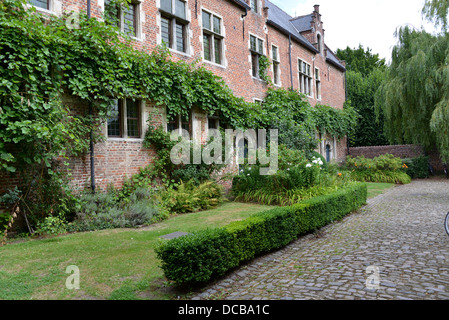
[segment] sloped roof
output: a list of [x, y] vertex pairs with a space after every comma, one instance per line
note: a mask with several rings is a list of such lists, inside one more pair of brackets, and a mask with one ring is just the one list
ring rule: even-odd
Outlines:
[[308, 31], [312, 29], [311, 25], [313, 20], [313, 14], [309, 14], [309, 15], [302, 16], [291, 19], [290, 21], [296, 29], [300, 32]]
[[281, 9], [269, 1], [267, 0], [265, 2], [266, 7], [268, 7], [268, 18], [267, 23], [277, 28], [281, 31], [290, 35], [294, 39], [299, 42], [312, 51], [317, 53], [317, 50], [305, 37], [301, 35], [291, 22], [292, 17], [285, 12]]
[[244, 1], [242, 0], [231, 0], [231, 2], [233, 2], [241, 7], [246, 9], [249, 10], [252, 8]]
[[[267, 24], [269, 24], [286, 34], [290, 36], [310, 50], [315, 53], [319, 53], [319, 51], [300, 33], [306, 31], [311, 30], [312, 14], [302, 16], [294, 18], [268, 0], [265, 0], [266, 7], [268, 7], [268, 17]], [[341, 70], [346, 71], [345, 67], [331, 50], [327, 50], [326, 60]]]

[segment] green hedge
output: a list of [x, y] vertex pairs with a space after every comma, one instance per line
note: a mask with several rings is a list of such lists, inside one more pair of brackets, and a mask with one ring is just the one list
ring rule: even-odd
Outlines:
[[289, 207], [277, 208], [256, 214], [245, 220], [232, 223], [227, 227], [200, 231], [193, 234], [168, 241], [163, 239], [156, 249], [157, 256], [162, 262], [161, 266], [167, 279], [175, 281], [179, 285], [193, 285], [202, 284], [222, 276], [230, 270], [260, 255], [282, 248], [302, 235], [309, 233], [343, 217], [359, 208], [366, 203], [367, 195], [367, 188], [365, 183], [353, 183], [342, 189], [330, 194], [314, 198]]

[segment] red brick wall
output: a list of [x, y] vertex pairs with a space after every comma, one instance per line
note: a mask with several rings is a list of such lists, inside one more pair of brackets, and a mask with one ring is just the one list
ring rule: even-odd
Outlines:
[[422, 146], [414, 145], [395, 145], [391, 146], [384, 146], [362, 147], [353, 147], [349, 148], [349, 154], [354, 157], [361, 156], [368, 158], [373, 158], [385, 154], [391, 154], [397, 157], [403, 158], [415, 158], [421, 156], [425, 154], [425, 150]]
[[[190, 20], [187, 44], [189, 48], [188, 55], [171, 50], [174, 60], [181, 60], [192, 62], [203, 55], [201, 9], [205, 9], [222, 17], [225, 50], [223, 67], [205, 61], [204, 66], [224, 79], [235, 95], [243, 97], [248, 101], [256, 99], [264, 99], [268, 85], [263, 81], [252, 77], [249, 39], [252, 34], [264, 40], [264, 53], [271, 57], [271, 45], [275, 44], [279, 49], [281, 74], [281, 85], [285, 88], [290, 88], [289, 42], [288, 37], [266, 24], [265, 0], [259, 0], [260, 13], [249, 11], [247, 16], [243, 19], [244, 10], [231, 1], [219, 0], [187, 0], [188, 8], [187, 18]], [[110, 182], [117, 187], [121, 185], [125, 177], [129, 177], [153, 161], [155, 155], [154, 151], [142, 149], [142, 140], [118, 140], [110, 139], [95, 146], [96, 185], [104, 189]], [[314, 90], [314, 97], [308, 99], [311, 104], [326, 104], [336, 108], [342, 108], [345, 100], [344, 73], [332, 66], [326, 61], [325, 54], [317, 54], [293, 41], [292, 54], [293, 88], [299, 89], [298, 58], [307, 61], [312, 67], [312, 74], [317, 66], [320, 70], [322, 99], [318, 101]], [[140, 39], [133, 40], [133, 44], [136, 49], [151, 52], [160, 42], [160, 14], [157, 7], [161, 0], [143, 0], [140, 5], [141, 9]], [[89, 156], [71, 160], [70, 170], [75, 186], [90, 186], [90, 165]], [[87, 11], [86, 2], [79, 0], [54, 0], [62, 4], [61, 11], [69, 10]], [[93, 18], [101, 18], [105, 0], [91, 0], [91, 14]], [[338, 158], [346, 156], [346, 138], [338, 142]], [[69, 99], [69, 103], [76, 112], [85, 112], [86, 106]], [[323, 24], [315, 28], [321, 33], [325, 42]], [[309, 34], [312, 42], [316, 34]], [[270, 69], [269, 75], [273, 76]]]

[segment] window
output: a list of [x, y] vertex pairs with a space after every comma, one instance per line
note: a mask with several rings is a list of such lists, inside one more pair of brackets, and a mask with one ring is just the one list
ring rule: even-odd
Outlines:
[[30, 0], [29, 3], [34, 6], [40, 8], [48, 10], [50, 10], [50, 0]]
[[161, 0], [161, 5], [160, 9], [161, 13], [161, 38], [163, 43], [169, 48], [182, 52], [187, 53], [187, 27], [189, 22], [186, 19], [186, 2], [181, 0]]
[[250, 50], [251, 54], [252, 72], [252, 76], [258, 78], [260, 78], [259, 69], [259, 57], [263, 55], [263, 47], [264, 41], [254, 36], [250, 35]]
[[275, 85], [280, 85], [280, 63], [278, 49], [276, 46], [272, 45], [272, 51], [273, 77], [273, 81]]
[[140, 101], [138, 100], [133, 101], [132, 99], [126, 99], [122, 100], [116, 100], [113, 106], [110, 114], [107, 121], [107, 131], [108, 137], [115, 138], [141, 138], [141, 112]]
[[317, 34], [317, 49], [321, 54], [322, 52], [322, 46], [321, 35], [319, 34]]
[[321, 88], [320, 73], [318, 68], [315, 68], [315, 73], [316, 91], [316, 96], [318, 100], [321, 100]]
[[312, 96], [312, 83], [311, 65], [301, 60], [298, 61], [299, 65], [299, 77], [300, 91], [308, 96]]
[[[167, 121], [167, 132], [171, 133], [172, 132], [176, 130], [180, 130], [183, 129], [189, 132], [190, 134], [190, 123], [188, 118], [183, 116], [177, 115], [177, 116]], [[179, 131], [179, 134], [181, 134], [181, 131]]]
[[223, 59], [222, 55], [223, 49], [223, 43], [224, 39], [222, 35], [222, 19], [208, 12], [203, 10], [202, 13], [203, 35], [204, 59], [208, 61], [213, 62], [217, 64], [223, 64]]
[[256, 14], [258, 11], [258, 0], [251, 0], [250, 2], [251, 10], [255, 12]]
[[219, 129], [219, 113], [217, 112], [212, 115], [209, 115], [208, 118], [208, 128], [211, 129]]
[[138, 29], [138, 8], [139, 6], [137, 2], [126, 3], [128, 5], [120, 6], [112, 6], [111, 0], [105, 0], [105, 18], [108, 22], [110, 24], [117, 26], [120, 30], [122, 32], [130, 36], [137, 37], [138, 35], [137, 31]]

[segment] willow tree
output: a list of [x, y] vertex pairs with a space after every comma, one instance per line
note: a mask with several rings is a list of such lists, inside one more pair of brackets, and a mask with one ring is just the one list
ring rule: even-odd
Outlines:
[[[387, 77], [377, 92], [375, 102], [377, 112], [383, 111], [384, 119], [384, 131], [391, 143], [414, 143], [423, 145], [428, 149], [437, 147], [444, 162], [449, 162], [449, 35], [446, 31], [433, 35], [421, 30], [416, 30], [407, 26], [397, 30], [398, 44], [393, 48], [391, 64], [387, 73]], [[442, 25], [446, 26], [446, 20], [438, 17], [437, 12], [442, 12], [442, 8], [436, 9], [436, 1], [427, 1], [424, 12], [428, 18], [432, 18], [439, 21]]]

